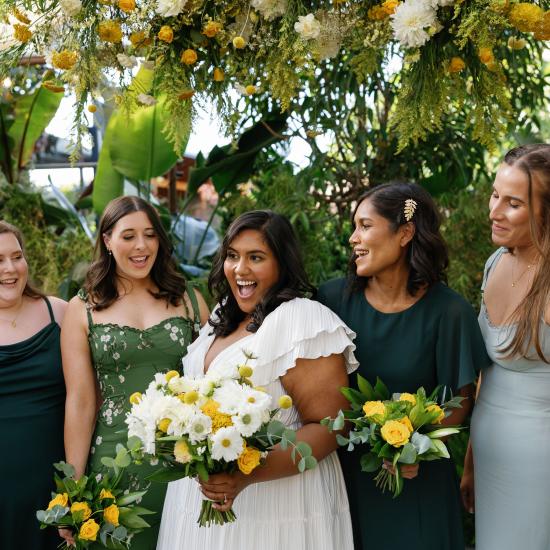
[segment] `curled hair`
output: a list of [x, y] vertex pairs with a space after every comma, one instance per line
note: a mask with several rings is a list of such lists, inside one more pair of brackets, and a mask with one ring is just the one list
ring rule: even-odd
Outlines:
[[[430, 194], [418, 184], [405, 182], [398, 183], [388, 183], [374, 187], [365, 193], [359, 198], [352, 216], [352, 224], [358, 207], [364, 200], [369, 199], [378, 214], [390, 222], [391, 229], [395, 232], [404, 224], [413, 223], [415, 227], [414, 235], [407, 248], [406, 259], [409, 269], [407, 284], [407, 291], [413, 297], [420, 288], [429, 287], [440, 281], [446, 283], [447, 279], [446, 272], [449, 263], [447, 246], [440, 232], [441, 219], [437, 208]], [[355, 255], [352, 254], [349, 264], [348, 288], [350, 292], [362, 290], [367, 286], [369, 278], [358, 276], [356, 272]], [[412, 218], [408, 222], [405, 216], [405, 202], [409, 199], [415, 200], [416, 206]]]
[[[509, 344], [501, 350], [509, 359], [519, 355], [528, 359], [530, 348], [534, 346], [537, 356], [546, 363], [550, 363], [550, 358], [545, 357], [542, 349], [540, 337], [540, 322], [544, 319], [550, 296], [550, 272], [548, 268], [550, 260], [550, 144], [529, 144], [514, 148], [507, 153], [504, 158], [504, 163], [520, 170], [526, 175], [528, 182], [528, 201], [530, 232], [533, 243], [541, 257], [531, 286], [525, 298], [512, 314], [509, 320], [510, 324], [517, 323], [515, 332]], [[533, 206], [534, 191], [533, 187], [534, 182], [538, 183], [541, 215], [537, 216]]]
[[186, 280], [177, 270], [172, 254], [173, 248], [169, 238], [154, 207], [142, 198], [134, 196], [123, 196], [109, 202], [104, 211], [99, 224], [98, 234], [94, 251], [94, 260], [87, 273], [84, 288], [94, 309], [98, 311], [107, 308], [115, 302], [119, 296], [117, 285], [116, 261], [108, 252], [103, 236], [111, 236], [114, 227], [119, 220], [125, 216], [135, 212], [144, 212], [154, 229], [159, 242], [159, 249], [150, 274], [151, 279], [158, 289], [157, 293], [150, 290], [151, 295], [158, 299], [163, 299], [175, 307], [181, 304], [186, 288]]
[[[0, 234], [6, 234], [6, 233], [14, 235], [20, 246], [24, 256], [25, 256], [25, 250], [23, 238], [21, 231], [13, 225], [5, 221], [0, 220]], [[28, 277], [26, 284], [23, 290], [23, 295], [24, 295], [30, 298], [36, 299], [44, 297], [44, 294], [37, 289], [30, 283], [29, 284]]]
[[261, 233], [265, 242], [275, 257], [279, 268], [279, 279], [267, 292], [254, 309], [251, 321], [246, 327], [248, 332], [256, 332], [267, 315], [273, 311], [282, 303], [314, 292], [314, 287], [310, 284], [304, 268], [299, 246], [294, 230], [286, 217], [268, 210], [258, 210], [245, 213], [232, 222], [225, 235], [221, 246], [215, 258], [208, 282], [210, 292], [220, 305], [217, 311], [217, 319], [211, 319], [209, 322], [217, 336], [227, 336], [235, 330], [246, 315], [239, 307], [224, 273], [224, 264], [228, 250], [235, 238], [244, 230], [255, 230]]

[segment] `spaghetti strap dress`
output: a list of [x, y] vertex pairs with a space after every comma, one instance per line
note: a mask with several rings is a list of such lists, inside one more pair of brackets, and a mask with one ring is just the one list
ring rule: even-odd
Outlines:
[[40, 530], [35, 511], [46, 508], [54, 489], [52, 464], [64, 459], [63, 434], [65, 395], [65, 387], [62, 369], [60, 346], [60, 328], [56, 322], [49, 301], [44, 297], [50, 316], [50, 323], [28, 339], [11, 345], [0, 346], [0, 470], [2, 474], [2, 497], [0, 501], [0, 547], [4, 550], [30, 549], [35, 550], [55, 550], [61, 540], [54, 529]]

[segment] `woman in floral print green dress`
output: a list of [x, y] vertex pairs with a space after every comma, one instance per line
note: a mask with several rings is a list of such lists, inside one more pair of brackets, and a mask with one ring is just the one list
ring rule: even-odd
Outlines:
[[[171, 254], [171, 245], [154, 208], [142, 199], [135, 197], [122, 197], [109, 203], [101, 219], [95, 251], [95, 260], [89, 270], [83, 290], [69, 304], [61, 336], [64, 373], [67, 389], [65, 432], [66, 461], [75, 466], [77, 478], [86, 471], [98, 472], [102, 469], [101, 458], [115, 456], [117, 443], [126, 443], [125, 416], [130, 407], [129, 398], [132, 393], [144, 390], [157, 372], [181, 369], [181, 362], [193, 335], [208, 315], [208, 310], [200, 295], [187, 288], [185, 279], [177, 273]], [[159, 484], [150, 484], [144, 478], [154, 469], [152, 464], [128, 468], [130, 490], [149, 489], [140, 505], [157, 512], [157, 516], [147, 516], [152, 527], [134, 537], [131, 550], [154, 550], [166, 486]], [[68, 541], [72, 541], [72, 534], [64, 529], [60, 534]]]

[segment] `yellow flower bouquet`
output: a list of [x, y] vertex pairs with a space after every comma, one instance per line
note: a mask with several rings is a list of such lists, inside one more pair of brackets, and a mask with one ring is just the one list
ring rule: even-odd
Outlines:
[[46, 510], [38, 510], [36, 515], [41, 524], [41, 528], [51, 527], [72, 529], [76, 546], [76, 550], [88, 548], [93, 542], [100, 542], [105, 548], [120, 549], [127, 548], [133, 535], [150, 526], [141, 516], [155, 513], [135, 504], [144, 495], [145, 491], [129, 493], [118, 487], [124, 468], [127, 464], [117, 464], [113, 458], [114, 477], [102, 474], [83, 476], [78, 480], [74, 479], [75, 471], [72, 465], [62, 462], [53, 465], [64, 477], [55, 474], [56, 493], [53, 493]]
[[[339, 445], [346, 446], [348, 451], [353, 451], [356, 445], [364, 444], [368, 445], [368, 450], [361, 458], [361, 469], [366, 472], [378, 472], [375, 478], [376, 485], [384, 491], [389, 489], [396, 498], [403, 489], [403, 478], [400, 474], [400, 464], [412, 465], [420, 462], [446, 458], [450, 456], [443, 439], [459, 432], [461, 427], [440, 425], [453, 408], [459, 408], [463, 398], [458, 396], [440, 404], [437, 400], [441, 387], [436, 388], [428, 397], [423, 387], [413, 393], [396, 393], [391, 396], [385, 384], [378, 378], [374, 386], [361, 376], [357, 374], [358, 390], [351, 388], [342, 388], [342, 392], [351, 404], [351, 410], [340, 411], [335, 419], [327, 418], [321, 422], [332, 431], [342, 430], [346, 421], [354, 425], [346, 438], [343, 434], [336, 435]], [[391, 462], [393, 466], [393, 472], [383, 467], [384, 460]]]

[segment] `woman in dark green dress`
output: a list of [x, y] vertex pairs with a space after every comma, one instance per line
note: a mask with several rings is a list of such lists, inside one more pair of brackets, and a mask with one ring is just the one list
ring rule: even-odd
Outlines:
[[[62, 348], [67, 395], [65, 431], [65, 445], [67, 461], [75, 466], [77, 477], [86, 471], [98, 473], [102, 470], [101, 457], [116, 456], [116, 443], [125, 443], [127, 438], [125, 417], [130, 408], [129, 396], [145, 389], [156, 373], [181, 368], [181, 361], [194, 334], [208, 315], [208, 310], [200, 295], [189, 289], [184, 278], [177, 272], [171, 255], [172, 247], [154, 208], [141, 198], [128, 196], [116, 199], [107, 205], [100, 223], [94, 261], [88, 272], [84, 288], [69, 304], [62, 332]], [[127, 482], [131, 490], [150, 489], [139, 504], [157, 513], [146, 518], [152, 526], [132, 539], [132, 550], [155, 550], [166, 486], [147, 482], [144, 478], [152, 472], [152, 464], [127, 469]], [[63, 530], [63, 536], [70, 541], [71, 533]]]
[[[422, 385], [428, 393], [441, 384], [445, 400], [456, 394], [464, 395], [463, 407], [444, 420], [443, 424], [460, 424], [466, 417], [472, 405], [473, 383], [477, 372], [489, 362], [473, 308], [459, 295], [445, 285], [448, 258], [446, 247], [439, 230], [440, 222], [436, 207], [428, 193], [417, 184], [400, 183], [377, 186], [360, 198], [353, 219], [355, 229], [350, 239], [353, 249], [349, 278], [330, 281], [320, 288], [318, 299], [334, 311], [356, 334], [356, 356], [360, 363], [358, 372], [372, 382], [379, 376], [386, 384], [390, 392], [414, 392]], [[358, 448], [353, 452], [340, 454], [349, 497], [354, 533], [355, 548], [361, 550], [464, 550], [458, 482], [452, 461], [443, 459], [411, 466], [400, 466], [405, 481], [403, 493], [395, 499], [375, 486], [372, 474], [362, 472], [359, 460], [365, 450]]]
[[0, 439], [1, 443], [0, 466], [3, 496], [0, 500], [0, 547], [4, 550], [30, 549], [35, 550], [54, 550], [60, 541], [53, 530], [40, 530], [35, 511], [45, 508], [51, 498], [51, 492], [54, 488], [52, 463], [63, 459], [63, 427], [65, 392], [61, 363], [59, 324], [65, 311], [66, 303], [56, 298], [46, 298], [28, 284], [28, 268], [22, 248], [21, 233], [13, 226], [0, 220]]

